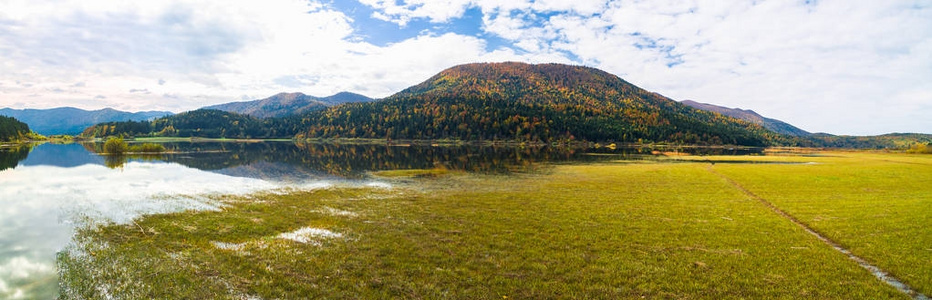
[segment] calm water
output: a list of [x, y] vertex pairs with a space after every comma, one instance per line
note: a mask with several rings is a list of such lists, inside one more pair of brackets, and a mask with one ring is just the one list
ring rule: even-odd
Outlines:
[[[96, 155], [102, 144], [39, 145], [0, 150], [0, 292], [0, 298], [51, 299], [58, 294], [56, 254], [69, 244], [75, 228], [101, 222], [128, 222], [141, 215], [195, 209], [214, 209], [215, 205], [204, 195], [219, 194], [240, 194], [287, 188], [317, 188], [338, 182], [363, 183], [371, 182], [368, 172], [377, 170], [443, 168], [473, 172], [503, 174], [533, 170], [539, 162], [569, 162], [604, 159], [638, 159], [651, 151], [636, 149], [589, 149], [454, 147], [309, 144], [297, 145], [289, 142], [243, 143], [201, 143], [164, 143], [172, 154], [143, 157], [111, 157]], [[718, 154], [748, 154], [742, 151], [733, 150]]]

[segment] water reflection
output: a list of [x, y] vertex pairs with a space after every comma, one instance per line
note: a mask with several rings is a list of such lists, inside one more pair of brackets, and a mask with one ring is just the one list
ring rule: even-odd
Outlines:
[[[55, 299], [58, 291], [55, 261], [56, 252], [64, 248], [70, 241], [74, 228], [88, 222], [127, 222], [142, 214], [175, 212], [190, 209], [211, 209], [215, 205], [203, 195], [247, 193], [263, 190], [280, 189], [282, 185], [269, 181], [210, 173], [172, 163], [132, 161], [126, 162], [117, 170], [106, 168], [103, 159], [87, 159], [86, 156], [99, 157], [89, 153], [79, 145], [61, 145], [46, 144], [37, 146], [16, 168], [0, 171], [0, 242], [0, 299], [24, 298], [29, 299]], [[62, 161], [52, 154], [59, 150], [63, 158], [75, 146], [86, 155], [71, 156], [75, 161]]]
[[127, 163], [131, 161], [157, 162], [163, 160], [163, 156], [160, 154], [126, 154], [124, 155], [102, 155], [103, 159], [103, 164], [107, 167], [111, 169], [121, 169]]
[[5, 148], [0, 148], [0, 171], [14, 168], [18, 166], [19, 162], [27, 158], [32, 147], [29, 145], [21, 145], [13, 147]]
[[[224, 142], [181, 142], [163, 144], [168, 151], [160, 156], [133, 156], [108, 158], [107, 165], [117, 168], [121, 162], [136, 160], [158, 160], [177, 163], [190, 167], [235, 176], [289, 181], [294, 180], [333, 178], [364, 178], [369, 171], [442, 168], [470, 172], [504, 174], [531, 170], [540, 162], [589, 161], [621, 159], [648, 159], [659, 153], [684, 153], [706, 155], [741, 155], [760, 153], [760, 149], [687, 148], [608, 148], [588, 149], [560, 147], [429, 146], [425, 145], [395, 146], [380, 144], [295, 144], [290, 142], [238, 143]], [[90, 152], [102, 152], [102, 143], [84, 145]]]
[[86, 150], [82, 145], [73, 143], [69, 144], [44, 144], [35, 146], [29, 154], [27, 159], [21, 163], [24, 166], [40, 166], [40, 165], [61, 167], [65, 168], [74, 167], [90, 164], [102, 164], [104, 160], [101, 156]]
[[[286, 187], [300, 188], [326, 186], [331, 180], [354, 180], [367, 177], [368, 171], [443, 168], [472, 172], [491, 173], [525, 172], [542, 162], [586, 161], [609, 159], [644, 159], [657, 149], [592, 149], [537, 147], [487, 147], [465, 146], [447, 147], [368, 145], [296, 144], [288, 142], [245, 143], [182, 142], [163, 144], [169, 151], [162, 155], [140, 156], [101, 156], [102, 144], [86, 144], [22, 146], [0, 150], [0, 241], [0, 298], [55, 298], [57, 293], [55, 254], [69, 243], [74, 228], [88, 222], [128, 222], [142, 214], [162, 213], [193, 209], [212, 209], [215, 204], [202, 195], [249, 193]], [[690, 149], [670, 149], [687, 153]]]
[[[579, 149], [565, 148], [533, 147], [528, 148], [459, 146], [453, 147], [366, 145], [352, 144], [348, 145], [326, 144], [296, 144], [289, 142], [241, 143], [214, 142], [185, 142], [181, 143], [164, 143], [167, 153], [156, 156], [107, 156], [106, 165], [119, 168], [120, 162], [155, 159], [177, 163], [197, 169], [236, 176], [288, 181], [293, 180], [336, 178], [360, 179], [366, 176], [367, 172], [383, 170], [444, 168], [471, 172], [490, 173], [506, 173], [525, 170], [535, 163], [546, 161], [563, 161], [581, 157]], [[86, 148], [93, 152], [102, 152], [102, 144], [86, 144]]]

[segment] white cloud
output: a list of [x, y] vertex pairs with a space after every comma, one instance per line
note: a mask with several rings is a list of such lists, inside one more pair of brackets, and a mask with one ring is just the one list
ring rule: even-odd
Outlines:
[[[0, 100], [0, 106], [18, 105], [33, 108], [72, 106], [93, 109], [108, 107], [127, 110], [164, 110], [181, 111], [234, 100], [263, 98], [282, 91], [297, 91], [323, 96], [343, 91], [352, 91], [375, 97], [383, 97], [424, 80], [438, 71], [459, 63], [508, 60], [539, 61], [551, 55], [532, 54], [522, 58], [507, 49], [486, 51], [486, 42], [474, 36], [450, 33], [437, 35], [427, 33], [382, 47], [378, 47], [355, 38], [351, 19], [343, 13], [313, 2], [281, 0], [258, 3], [254, 1], [229, 2], [220, 0], [193, 2], [123, 3], [105, 6], [106, 1], [14, 2], [0, 4], [0, 24], [15, 23], [11, 34], [0, 33], [0, 72], [0, 92], [6, 100]], [[412, 17], [425, 17], [441, 21], [460, 15], [466, 7], [447, 9], [448, 5], [467, 5], [468, 0], [440, 5], [436, 2], [413, 3]], [[389, 8], [394, 3], [373, 2]], [[74, 86], [74, 82], [83, 82], [84, 86]]]
[[559, 1], [539, 1], [530, 6], [537, 12], [566, 10], [545, 20], [530, 20], [522, 16], [528, 12], [488, 9], [496, 13], [484, 15], [485, 30], [512, 42], [525, 51], [563, 51], [573, 54], [583, 63], [607, 70], [645, 88], [678, 99], [692, 99], [734, 107], [752, 108], [768, 116], [784, 119], [809, 130], [839, 133], [876, 134], [899, 130], [928, 131], [930, 121], [914, 120], [907, 123], [901, 120], [905, 112], [926, 109], [921, 104], [932, 100], [916, 90], [932, 91], [929, 50], [932, 9], [906, 1], [867, 2], [820, 1], [815, 5], [784, 1], [692, 1], [626, 1], [610, 2], [604, 10], [598, 1], [569, 4]]
[[[54, 3], [39, 2], [26, 4], [18, 2], [0, 4], [0, 26], [14, 29], [7, 34], [0, 33], [0, 55], [5, 63], [0, 65], [4, 77], [0, 81], [13, 80], [36, 85], [32, 88], [5, 88], [1, 91], [9, 96], [22, 98], [29, 94], [38, 94], [44, 103], [28, 103], [32, 107], [51, 107], [79, 103], [86, 108], [112, 107], [131, 110], [156, 109], [187, 110], [213, 103], [229, 101], [248, 91], [264, 98], [281, 90], [271, 82], [276, 77], [302, 72], [301, 60], [316, 57], [327, 59], [333, 52], [343, 52], [349, 45], [343, 41], [353, 31], [342, 13], [324, 9], [322, 5], [303, 1], [201, 1], [193, 3], [181, 1], [133, 2], [112, 4], [106, 1], [77, 1]], [[39, 92], [75, 81], [85, 82], [87, 87], [59, 95]], [[149, 90], [151, 96], [139, 98], [139, 90]], [[98, 102], [97, 95], [105, 95], [108, 100]]]
[[458, 17], [462, 16], [466, 9], [471, 4], [472, 0], [404, 0], [400, 2], [393, 0], [358, 0], [362, 3], [378, 10], [373, 17], [383, 20], [393, 22], [403, 27], [414, 18], [425, 18], [435, 23], [442, 23]]
[[[345, 90], [377, 97], [387, 96], [455, 64], [486, 61], [567, 62], [602, 68], [640, 86], [677, 99], [691, 99], [733, 107], [749, 108], [813, 131], [866, 134], [893, 131], [928, 131], [930, 121], [904, 121], [904, 111], [931, 113], [927, 104], [932, 86], [932, 8], [926, 3], [911, 1], [863, 1], [823, 0], [808, 4], [798, 1], [690, 1], [444, 0], [361, 0], [377, 17], [406, 28], [414, 19], [442, 26], [462, 19], [469, 8], [482, 11], [480, 32], [450, 32], [429, 28], [381, 47], [366, 42], [353, 27], [362, 24], [328, 4], [302, 0], [252, 1], [89, 1], [11, 0], [0, 4], [0, 106], [114, 108], [129, 110], [165, 109], [179, 111], [227, 101], [263, 98], [282, 91], [297, 91], [323, 96]], [[148, 90], [149, 94], [128, 92], [132, 90]]]
[[532, 7], [534, 10], [547, 12], [548, 11], [562, 11], [575, 13], [583, 15], [592, 15], [603, 11], [609, 1], [601, 0], [538, 0], [533, 3]]

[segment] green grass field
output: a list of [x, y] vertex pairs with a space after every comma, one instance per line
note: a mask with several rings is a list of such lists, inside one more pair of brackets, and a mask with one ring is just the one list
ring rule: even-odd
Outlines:
[[822, 234], [875, 265], [887, 271], [925, 295], [932, 295], [932, 209], [932, 155], [898, 155], [848, 152], [831, 154], [837, 156], [818, 159], [819, 165], [776, 165], [763, 168], [747, 165], [720, 165], [715, 168], [730, 177], [755, 194], [766, 199]]
[[[733, 185], [724, 176], [928, 295], [932, 287], [932, 226], [932, 157], [890, 154], [828, 153], [824, 156], [693, 157], [662, 162], [622, 162], [553, 166], [540, 173], [507, 176], [448, 173], [392, 177], [394, 188], [342, 187], [282, 194], [265, 194], [241, 197], [217, 196], [229, 206], [218, 212], [192, 212], [144, 217], [131, 224], [90, 228], [78, 233], [79, 246], [59, 255], [64, 296], [82, 298], [265, 298], [411, 298], [442, 299], [637, 298], [709, 299], [735, 298], [894, 299], [909, 297], [881, 281], [853, 261]], [[728, 160], [756, 161], [813, 162], [817, 164], [731, 164]]]

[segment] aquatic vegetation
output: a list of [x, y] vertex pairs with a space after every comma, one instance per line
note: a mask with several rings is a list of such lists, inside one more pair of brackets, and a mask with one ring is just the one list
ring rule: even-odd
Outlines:
[[165, 147], [163, 145], [155, 143], [149, 143], [135, 144], [131, 145], [124, 141], [123, 137], [111, 137], [103, 144], [103, 149], [104, 153], [112, 155], [122, 155], [126, 153], [160, 153], [165, 151]]
[[[429, 177], [387, 176], [379, 187], [354, 185], [239, 196], [216, 196], [225, 206], [218, 211], [193, 211], [143, 217], [130, 224], [114, 224], [80, 230], [75, 246], [59, 256], [64, 296], [132, 298], [540, 298], [817, 298], [821, 299], [904, 298], [908, 296], [876, 279], [871, 273], [721, 177], [726, 176], [890, 273], [928, 294], [929, 254], [929, 200], [930, 160], [909, 155], [833, 153], [829, 156], [766, 156], [749, 158], [693, 157], [658, 162], [555, 165], [543, 172], [502, 175], [455, 173]], [[726, 163], [730, 161], [782, 162], [778, 164]]]
[[142, 143], [144, 144], [132, 145], [128, 146], [128, 152], [137, 153], [160, 153], [165, 151], [165, 147], [163, 145], [154, 143]]
[[128, 151], [128, 146], [122, 137], [110, 137], [105, 143], [103, 147], [104, 151], [109, 154], [115, 155], [119, 155], [124, 153]]
[[433, 177], [445, 175], [451, 172], [445, 168], [434, 168], [432, 169], [413, 169], [391, 170], [372, 172], [372, 175], [382, 177]]

